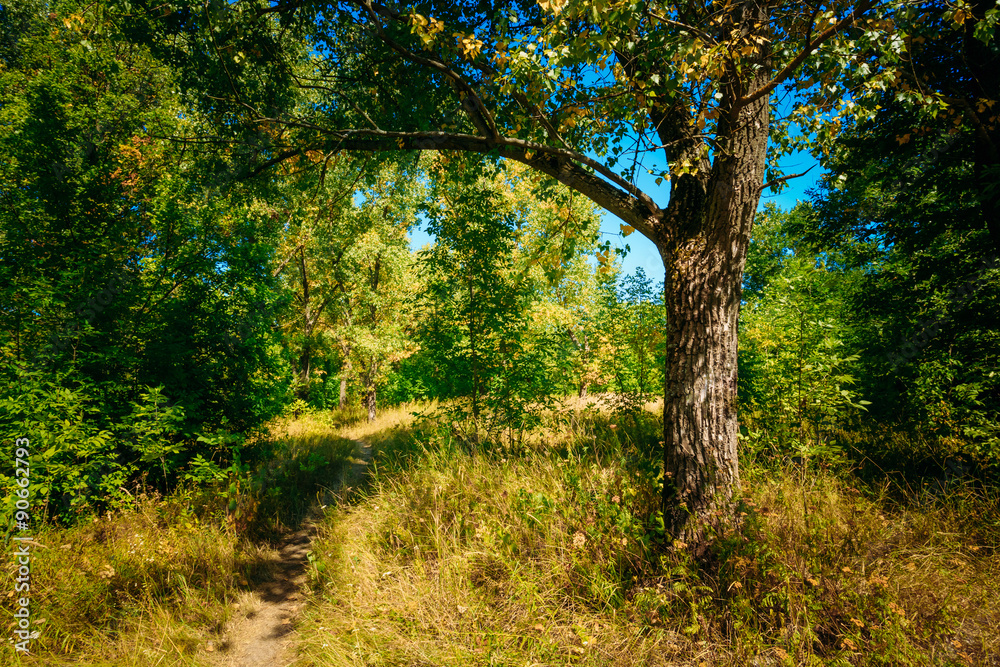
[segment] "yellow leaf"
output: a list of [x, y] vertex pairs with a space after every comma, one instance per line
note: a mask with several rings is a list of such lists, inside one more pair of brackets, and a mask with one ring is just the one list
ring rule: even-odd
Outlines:
[[627, 237], [635, 231], [634, 227], [624, 224], [620, 224], [620, 228], [622, 235]]

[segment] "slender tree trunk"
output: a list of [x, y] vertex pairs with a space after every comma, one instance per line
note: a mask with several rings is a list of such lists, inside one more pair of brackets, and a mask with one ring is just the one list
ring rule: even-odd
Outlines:
[[580, 352], [580, 371], [578, 374], [578, 398], [582, 399], [586, 398], [590, 382], [588, 378], [590, 355], [589, 337], [585, 331], [579, 338], [574, 332], [572, 327], [568, 327], [567, 332], [570, 339]]
[[364, 397], [364, 404], [367, 410], [368, 422], [372, 422], [376, 419], [377, 413], [377, 401], [376, 388], [372, 382], [371, 384], [366, 386]]
[[342, 410], [346, 405], [347, 393], [347, 382], [353, 370], [353, 366], [350, 357], [351, 347], [342, 341], [340, 343], [344, 361], [341, 371], [340, 389], [339, 398], [339, 406]]
[[367, 411], [369, 422], [373, 422], [376, 418], [377, 414], [377, 404], [376, 381], [378, 366], [376, 360], [372, 359], [369, 363], [367, 370], [363, 377], [364, 390], [363, 401]]
[[311, 368], [311, 350], [307, 339], [303, 346], [299, 361], [299, 397], [304, 400], [308, 400], [309, 396], [310, 366]]
[[309, 397], [309, 382], [311, 357], [310, 350], [310, 340], [312, 332], [312, 325], [310, 315], [310, 288], [306, 263], [304, 253], [304, 246], [300, 246], [300, 271], [302, 287], [302, 312], [303, 346], [300, 358], [300, 372], [298, 392], [300, 399], [308, 401]]
[[469, 333], [470, 357], [470, 367], [472, 386], [472, 415], [474, 419], [478, 419], [479, 415], [480, 391], [480, 384], [479, 363], [476, 344], [477, 342], [478, 324], [475, 316], [476, 310], [475, 296], [471, 276], [467, 276], [468, 284], [469, 312], [467, 325]]

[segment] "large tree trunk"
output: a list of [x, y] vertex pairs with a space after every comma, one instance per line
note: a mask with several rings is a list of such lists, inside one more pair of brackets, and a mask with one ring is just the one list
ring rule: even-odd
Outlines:
[[740, 274], [729, 269], [719, 254], [721, 247], [704, 247], [699, 254], [687, 254], [675, 249], [663, 254], [668, 276], [665, 286], [665, 302], [669, 317], [665, 371], [664, 416], [664, 471], [663, 504], [666, 524], [676, 538], [690, 542], [701, 542], [703, 522], [716, 510], [725, 508], [740, 482], [736, 443], [738, 428], [736, 405], [737, 361], [737, 321], [740, 297]]
[[699, 174], [680, 176], [672, 189], [670, 204], [655, 228], [660, 232], [657, 243], [665, 268], [665, 304], [667, 315], [664, 410], [664, 475], [663, 504], [665, 524], [674, 537], [698, 547], [705, 546], [705, 524], [717, 517], [732, 525], [731, 499], [739, 490], [737, 394], [737, 329], [743, 272], [753, 218], [760, 198], [769, 125], [767, 95], [741, 108], [733, 103], [749, 90], [754, 90], [766, 81], [766, 69], [754, 80], [724, 89], [723, 108], [728, 102], [735, 111], [719, 119], [720, 146], [711, 165], [706, 157], [692, 154], [692, 162], [700, 165]]

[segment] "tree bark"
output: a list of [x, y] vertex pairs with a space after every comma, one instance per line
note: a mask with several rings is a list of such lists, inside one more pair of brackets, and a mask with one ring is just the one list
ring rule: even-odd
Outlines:
[[740, 485], [737, 446], [736, 386], [737, 378], [737, 320], [740, 296], [740, 278], [721, 261], [720, 247], [704, 247], [697, 253], [684, 253], [680, 247], [663, 250], [668, 279], [665, 285], [665, 301], [670, 320], [665, 363], [664, 416], [664, 468], [663, 505], [666, 526], [677, 539], [695, 543], [702, 542], [703, 522], [715, 511], [724, 509]]
[[747, 90], [756, 90], [767, 81], [768, 68], [762, 68], [758, 75], [742, 82], [734, 76], [732, 85], [725, 89], [722, 107], [730, 112], [720, 117], [718, 132], [719, 148], [711, 165], [706, 157], [690, 153], [691, 162], [699, 165], [699, 173], [680, 176], [672, 187], [670, 204], [661, 219], [655, 222], [656, 240], [665, 268], [664, 300], [667, 316], [664, 403], [664, 473], [663, 504], [665, 525], [677, 539], [703, 547], [707, 523], [719, 516], [732, 523], [731, 500], [739, 490], [737, 394], [737, 328], [743, 272], [753, 219], [761, 194], [769, 126], [768, 94], [743, 105], [738, 102]]
[[311, 363], [311, 351], [308, 336], [303, 344], [303, 348], [299, 360], [299, 389], [298, 387], [299, 398], [308, 401], [309, 397], [309, 390]]
[[362, 361], [363, 403], [367, 410], [367, 414], [368, 422], [372, 422], [376, 419], [377, 413], [377, 393], [376, 380], [378, 376], [379, 363], [373, 358], [368, 360], [367, 369]]
[[472, 388], [472, 418], [478, 420], [480, 404], [480, 385], [479, 360], [477, 354], [477, 342], [478, 324], [475, 316], [477, 312], [474, 289], [472, 283], [472, 277], [467, 273], [466, 277], [468, 284], [468, 317], [467, 324], [469, 336], [470, 358], [470, 368]]
[[339, 399], [339, 406], [342, 410], [346, 405], [347, 391], [347, 385], [348, 379], [353, 371], [353, 366], [350, 357], [351, 347], [341, 340], [341, 349], [343, 353], [344, 363], [341, 370], [340, 390]]

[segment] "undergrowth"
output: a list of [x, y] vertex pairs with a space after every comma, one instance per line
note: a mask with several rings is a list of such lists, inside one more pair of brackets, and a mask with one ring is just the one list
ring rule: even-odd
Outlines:
[[[349, 414], [300, 413], [274, 423], [271, 435], [275, 458], [265, 467], [233, 473], [206, 487], [182, 487], [166, 499], [139, 492], [130, 508], [64, 528], [41, 526], [32, 558], [32, 617], [38, 634], [26, 659], [5, 650], [3, 659], [28, 664], [200, 665], [226, 650], [222, 628], [234, 613], [247, 613], [256, 584], [273, 578], [276, 540], [339, 480], [356, 438], [369, 441], [375, 453], [368, 486], [328, 510], [310, 556], [312, 603], [298, 623], [299, 665], [756, 665], [998, 665], [1000, 614], [998, 495], [990, 486], [953, 480], [931, 493], [919, 488], [908, 494], [897, 480], [854, 475], [838, 467], [744, 451], [743, 484], [735, 523], [719, 522], [708, 553], [697, 559], [664, 532], [659, 506], [659, 421], [649, 413], [625, 415], [579, 406], [545, 413], [542, 427], [499, 444], [483, 437], [473, 423], [444, 420], [434, 407], [403, 406], [368, 424]], [[9, 565], [0, 591], [13, 591]]]

